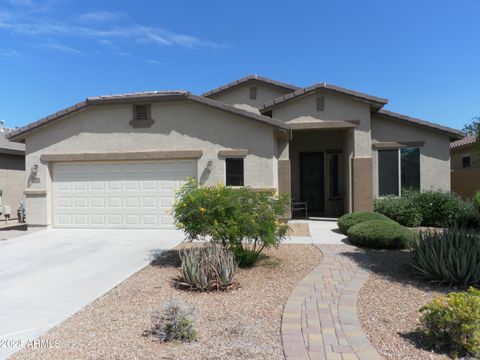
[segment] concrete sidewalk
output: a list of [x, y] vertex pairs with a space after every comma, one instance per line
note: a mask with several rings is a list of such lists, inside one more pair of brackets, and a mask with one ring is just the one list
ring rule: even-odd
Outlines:
[[297, 220], [293, 220], [289, 221], [289, 224], [302, 223], [308, 224], [311, 236], [292, 236], [284, 241], [284, 243], [313, 244], [336, 244], [338, 245], [348, 243], [346, 236], [338, 231], [337, 219], [329, 218], [317, 218], [319, 219]]
[[0, 359], [4, 359], [19, 349], [15, 344], [25, 344], [66, 319], [148, 264], [152, 253], [161, 249], [170, 249], [183, 240], [183, 233], [175, 230], [93, 230], [53, 229], [39, 231], [5, 241], [0, 242], [0, 342], [10, 340], [10, 346], [0, 346]]

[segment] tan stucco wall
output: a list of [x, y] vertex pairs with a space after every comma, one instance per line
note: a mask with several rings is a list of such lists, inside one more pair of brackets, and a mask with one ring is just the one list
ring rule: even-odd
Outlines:
[[[257, 108], [267, 102], [292, 91], [257, 81], [249, 81], [209, 97], [212, 99], [232, 105], [239, 104], [246, 104]], [[253, 86], [257, 88], [257, 99], [249, 99], [249, 88]]]
[[[348, 132], [344, 130], [315, 130], [305, 131], [294, 131], [290, 147], [290, 157], [292, 176], [291, 182], [292, 186], [292, 196], [296, 201], [300, 201], [301, 196], [300, 189], [300, 153], [305, 152], [324, 152], [325, 196], [325, 212], [331, 214], [338, 210], [333, 202], [328, 201], [329, 180], [328, 175], [328, 164], [326, 150], [332, 150], [343, 149], [345, 139], [348, 135]], [[339, 188], [344, 200], [344, 211], [347, 211], [348, 195], [346, 197], [348, 183], [346, 182], [348, 169], [345, 164], [348, 159], [348, 154], [343, 150], [339, 159]]]
[[471, 160], [471, 168], [476, 169], [480, 168], [480, 150], [476, 150], [471, 147], [468, 147], [452, 151], [451, 152], [451, 170], [463, 170], [462, 161], [462, 156], [470, 156]]
[[[370, 138], [370, 105], [362, 101], [344, 95], [334, 94], [320, 90], [316, 92], [295, 100], [286, 102], [273, 109], [272, 114], [273, 118], [287, 122], [308, 122], [317, 120], [332, 121], [336, 120], [351, 121], [360, 121], [354, 132], [354, 156], [370, 156], [371, 143]], [[324, 96], [324, 111], [317, 111], [316, 97]]]
[[[437, 190], [450, 191], [450, 156], [449, 139], [448, 135], [432, 130], [390, 119], [380, 115], [374, 115], [372, 119], [372, 142], [390, 142], [413, 141], [425, 141], [424, 146], [420, 147], [420, 185], [422, 191], [431, 190]], [[373, 180], [374, 196], [378, 196], [378, 154], [376, 150], [371, 152], [373, 153]]]
[[[47, 189], [47, 196], [29, 196], [27, 200], [30, 211], [30, 222], [36, 224], [51, 224], [51, 167], [40, 163], [40, 155], [45, 154], [52, 154], [94, 152], [116, 152], [162, 150], [203, 150], [203, 155], [198, 161], [198, 177], [201, 184], [210, 185], [225, 181], [225, 161], [217, 152], [223, 149], [249, 149], [244, 164], [245, 185], [257, 188], [276, 188], [277, 184], [274, 174], [277, 170], [275, 162], [276, 145], [272, 126], [189, 101], [172, 101], [152, 104], [152, 118], [156, 121], [151, 128], [134, 129], [128, 124], [132, 117], [132, 105], [105, 105], [93, 107], [30, 134], [26, 140], [26, 165], [28, 170], [34, 162], [40, 164], [38, 176], [41, 182], [29, 184], [31, 189]], [[207, 164], [211, 160], [213, 164], [211, 174], [206, 170]]]
[[17, 210], [20, 206], [20, 202], [24, 199], [25, 181], [25, 159], [23, 156], [4, 154], [0, 154], [0, 188], [2, 200], [0, 206], [0, 210], [2, 213], [0, 216], [0, 220], [4, 220], [3, 206], [8, 205], [11, 209], [11, 218], [17, 218]]

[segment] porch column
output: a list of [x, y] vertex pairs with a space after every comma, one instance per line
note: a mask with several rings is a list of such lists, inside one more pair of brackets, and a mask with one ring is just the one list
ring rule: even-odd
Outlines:
[[[278, 195], [291, 194], [291, 169], [290, 160], [278, 160]], [[288, 206], [285, 214], [285, 218], [290, 219], [292, 215], [291, 212], [291, 206]]]
[[353, 177], [352, 181], [353, 193], [353, 211], [373, 211], [373, 176], [372, 178], [373, 165], [372, 156], [359, 156], [352, 159], [352, 173]]

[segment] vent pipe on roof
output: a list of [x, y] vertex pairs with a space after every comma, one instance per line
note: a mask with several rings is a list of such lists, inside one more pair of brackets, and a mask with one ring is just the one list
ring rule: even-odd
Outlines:
[[4, 120], [0, 120], [0, 133], [5, 133], [4, 126]]

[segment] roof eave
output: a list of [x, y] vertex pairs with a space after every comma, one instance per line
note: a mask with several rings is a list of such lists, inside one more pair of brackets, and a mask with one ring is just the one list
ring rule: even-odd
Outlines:
[[210, 99], [204, 97], [193, 95], [188, 92], [174, 92], [170, 93], [147, 94], [145, 95], [138, 94], [124, 97], [120, 96], [106, 96], [92, 97], [85, 100], [65, 109], [59, 111], [46, 117], [11, 132], [7, 137], [10, 141], [20, 142], [24, 141], [26, 135], [31, 132], [65, 118], [73, 114], [83, 110], [91, 106], [113, 104], [130, 104], [152, 102], [158, 102], [164, 100], [184, 100], [188, 99], [197, 102], [205, 104], [215, 108], [266, 123], [273, 126], [284, 129], [288, 129], [288, 125], [280, 121], [261, 115]]
[[327, 91], [338, 94], [352, 97], [358, 100], [369, 103], [376, 112], [388, 103], [388, 99], [378, 97], [354, 91], [326, 83], [320, 83], [308, 87], [297, 90], [296, 91], [279, 97], [264, 104], [260, 107], [260, 112], [267, 112], [280, 105], [309, 96], [318, 91]]
[[209, 97], [223, 92], [231, 89], [245, 83], [249, 81], [257, 81], [285, 89], [293, 92], [301, 88], [294, 85], [267, 78], [262, 76], [254, 75], [249, 75], [247, 76], [236, 80], [208, 91], [202, 94], [201, 96], [209, 98]]
[[459, 130], [451, 128], [441, 125], [437, 124], [427, 121], [397, 113], [382, 109], [378, 111], [378, 114], [395, 120], [401, 121], [405, 121], [418, 126], [426, 128], [435, 130], [435, 131], [444, 133], [448, 134], [451, 140], [458, 140], [464, 137], [464, 134]]

